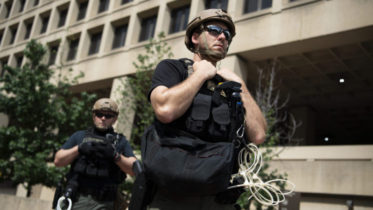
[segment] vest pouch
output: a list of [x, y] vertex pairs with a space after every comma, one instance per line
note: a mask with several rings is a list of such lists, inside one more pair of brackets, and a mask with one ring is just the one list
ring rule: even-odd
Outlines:
[[222, 138], [228, 137], [229, 132], [230, 118], [230, 110], [227, 104], [223, 103], [216, 107], [213, 107], [212, 112], [212, 119], [208, 129], [209, 134], [214, 137], [224, 137]]
[[109, 177], [109, 168], [105, 165], [110, 163], [107, 163], [107, 161], [99, 161], [98, 164], [99, 168], [98, 166], [97, 173], [98, 177], [102, 177], [101, 178], [105, 177]]
[[86, 174], [89, 176], [97, 176], [97, 172], [98, 172], [97, 168], [94, 163], [90, 162], [89, 162], [86, 169]]
[[87, 166], [87, 162], [85, 158], [79, 157], [81, 158], [78, 158], [73, 167], [73, 171], [77, 173], [81, 173], [79, 174], [85, 173]]
[[187, 130], [193, 133], [201, 133], [205, 128], [208, 120], [210, 116], [211, 101], [212, 97], [209, 95], [198, 93], [194, 99], [191, 108], [190, 114], [187, 118], [186, 122], [186, 126]]

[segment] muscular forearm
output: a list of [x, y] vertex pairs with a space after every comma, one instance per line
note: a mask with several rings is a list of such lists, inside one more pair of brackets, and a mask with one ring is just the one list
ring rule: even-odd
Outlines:
[[136, 158], [134, 157], [126, 157], [122, 155], [121, 156], [121, 157], [116, 163], [118, 166], [123, 172], [132, 176], [134, 176], [134, 173], [132, 169], [133, 164], [136, 160]]
[[194, 97], [205, 81], [206, 79], [202, 77], [197, 74], [193, 74], [181, 83], [173, 87], [169, 88], [163, 86], [159, 86], [151, 92], [151, 103], [155, 112], [157, 119], [164, 123], [169, 123], [173, 121], [183, 115], [192, 103]]
[[251, 141], [255, 144], [260, 144], [264, 142], [265, 141], [267, 125], [266, 121], [259, 107], [249, 92], [245, 85], [243, 85], [242, 88], [241, 98], [242, 98], [243, 105], [245, 109], [245, 114], [246, 130], [250, 140]]
[[55, 166], [60, 167], [66, 166], [67, 165], [71, 163], [79, 154], [78, 150], [78, 146], [76, 146], [70, 149], [64, 150], [66, 149], [61, 149], [56, 153], [54, 161]]

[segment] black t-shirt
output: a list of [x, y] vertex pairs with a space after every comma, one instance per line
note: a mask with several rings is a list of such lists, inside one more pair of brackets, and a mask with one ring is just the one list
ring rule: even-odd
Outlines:
[[[179, 60], [169, 59], [165, 59], [158, 64], [153, 75], [152, 80], [152, 85], [150, 90], [148, 94], [148, 98], [150, 101], [150, 94], [156, 87], [161, 86], [166, 86], [168, 89], [182, 82], [188, 77], [188, 73], [187, 68], [183, 62]], [[161, 130], [165, 130], [163, 126], [167, 125], [168, 126], [175, 127], [180, 129], [185, 130], [185, 122], [186, 112], [183, 116], [168, 124], [162, 123], [155, 118], [155, 124], [156, 128]]]

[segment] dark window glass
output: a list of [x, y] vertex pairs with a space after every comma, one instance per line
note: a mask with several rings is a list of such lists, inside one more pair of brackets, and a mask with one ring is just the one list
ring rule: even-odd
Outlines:
[[42, 17], [42, 26], [40, 32], [40, 34], [42, 34], [46, 32], [48, 25], [49, 20], [49, 16], [46, 16]]
[[123, 46], [125, 45], [125, 41], [127, 33], [127, 28], [128, 28], [127, 24], [123, 24], [125, 25], [122, 25], [115, 27], [114, 32], [114, 37], [112, 45], [112, 49], [118, 48]]
[[228, 0], [206, 0], [205, 3], [205, 7], [206, 9], [215, 8], [226, 10], [227, 10]]
[[144, 41], [149, 39], [153, 37], [154, 35], [155, 28], [157, 17], [158, 16], [151, 16], [153, 17], [146, 18], [142, 20], [141, 25], [141, 30], [140, 34], [139, 41]]
[[69, 49], [68, 55], [67, 58], [68, 61], [73, 60], [75, 59], [77, 52], [79, 43], [79, 39], [74, 39], [76, 40], [70, 40]]
[[23, 55], [18, 55], [20, 56], [16, 56], [16, 67], [20, 68], [22, 65], [23, 59]]
[[25, 0], [20, 0], [20, 5], [19, 12], [22, 12], [24, 8], [25, 2]]
[[5, 7], [6, 11], [5, 10], [6, 13], [5, 18], [8, 18], [10, 14], [10, 12], [12, 5], [13, 2], [11, 1], [7, 1], [9, 2], [5, 3]]
[[58, 27], [61, 27], [65, 25], [67, 15], [68, 9], [63, 9], [65, 10], [60, 10], [59, 13], [59, 18]]
[[6, 64], [7, 66], [8, 60], [6, 57], [5, 59], [1, 59], [0, 62], [0, 71], [1, 69], [0, 73], [0, 77], [2, 77], [4, 74], [4, 69]]
[[188, 22], [190, 6], [189, 5], [184, 7], [172, 10], [171, 15], [171, 23], [169, 32], [170, 34], [173, 33], [180, 31], [185, 30]]
[[100, 0], [99, 4], [98, 13], [104, 12], [104, 11], [108, 10], [109, 4], [110, 1], [108, 0]]
[[58, 48], [59, 48], [58, 45], [53, 45], [55, 46], [50, 46], [50, 54], [48, 64], [51, 65], [55, 64], [56, 56], [57, 58]]
[[34, 0], [34, 6], [35, 6], [39, 4], [39, 0]]
[[0, 36], [0, 46], [2, 41], [3, 35], [3, 31], [1, 31]]
[[28, 39], [30, 36], [33, 23], [32, 22], [28, 22], [27, 24], [26, 22], [26, 30], [25, 34], [24, 39]]
[[91, 37], [91, 42], [89, 50], [88, 55], [92, 55], [93, 54], [98, 53], [100, 47], [102, 32], [100, 32], [98, 33], [92, 34]]
[[10, 30], [11, 36], [9, 44], [13, 44], [14, 43], [17, 31], [17, 27], [12, 28]]
[[86, 1], [79, 4], [79, 11], [77, 19], [78, 21], [85, 18], [87, 8], [88, 4], [88, 1]]
[[122, 0], [121, 3], [122, 5], [133, 1], [134, 0]]
[[244, 13], [248, 13], [253, 12], [260, 10], [265, 9], [272, 7], [272, 0], [245, 0], [244, 9]]

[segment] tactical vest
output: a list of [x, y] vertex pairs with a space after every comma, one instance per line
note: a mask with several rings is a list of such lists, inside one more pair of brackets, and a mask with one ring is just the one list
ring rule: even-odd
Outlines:
[[[236, 138], [238, 129], [243, 126], [244, 120], [244, 112], [240, 96], [241, 88], [241, 84], [233, 81], [224, 81], [218, 74], [211, 80], [206, 81], [195, 97], [191, 106], [186, 113], [185, 118], [185, 127], [186, 131], [198, 136], [206, 141], [214, 142], [225, 141], [232, 141]], [[180, 59], [184, 64], [188, 71], [189, 76], [192, 72], [192, 61], [188, 59]]]
[[[114, 183], [119, 184], [124, 180], [126, 176], [114, 162], [92, 156], [79, 155], [73, 164], [70, 171], [74, 174], [78, 174], [79, 180], [84, 181], [83, 179], [87, 178], [92, 180], [93, 179], [101, 179], [112, 180]], [[94, 134], [92, 130], [87, 130], [83, 139], [83, 142], [95, 141], [97, 142], [112, 141], [117, 148], [119, 141], [122, 137], [121, 135], [116, 133], [110, 134], [105, 137]], [[110, 137], [110, 139], [107, 138]]]

